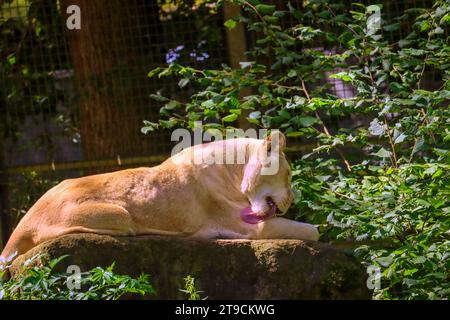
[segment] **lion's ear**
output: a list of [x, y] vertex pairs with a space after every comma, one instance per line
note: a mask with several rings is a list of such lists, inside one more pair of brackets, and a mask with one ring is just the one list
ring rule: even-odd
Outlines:
[[250, 158], [249, 162], [245, 165], [243, 177], [241, 184], [241, 192], [245, 194], [249, 193], [250, 191], [254, 189], [258, 182], [258, 178], [259, 178], [262, 166], [261, 163], [257, 157], [254, 156]]
[[286, 139], [283, 133], [278, 130], [272, 130], [270, 134], [265, 139], [265, 147], [267, 151], [268, 152], [275, 151], [280, 152], [284, 152], [284, 151], [286, 144]]

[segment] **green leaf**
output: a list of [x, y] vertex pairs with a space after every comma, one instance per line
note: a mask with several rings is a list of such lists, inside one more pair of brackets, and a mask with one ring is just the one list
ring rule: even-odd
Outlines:
[[232, 19], [228, 19], [224, 24], [224, 26], [231, 30], [232, 29], [236, 27], [237, 23], [236, 21]]
[[425, 141], [423, 137], [421, 137], [417, 138], [417, 139], [412, 152], [412, 155], [420, 151], [421, 151]]
[[338, 41], [336, 40], [338, 39], [337, 36], [331, 33], [328, 33], [327, 31], [326, 35], [327, 41], [332, 42]]
[[422, 21], [420, 24], [420, 31], [423, 31], [421, 32], [429, 30], [431, 27], [430, 23], [427, 21]]
[[391, 82], [389, 85], [389, 86], [393, 93], [398, 93], [405, 90], [404, 86], [403, 86], [400, 84], [396, 82]]
[[394, 101], [399, 104], [401, 105], [412, 106], [416, 104], [416, 102], [414, 100], [410, 99], [395, 99]]
[[291, 78], [297, 76], [297, 74], [296, 70], [293, 69], [288, 72], [288, 77]]
[[348, 73], [344, 72], [338, 72], [340, 73], [333, 74], [329, 76], [329, 78], [334, 79], [340, 79], [346, 82], [348, 82], [352, 80], [352, 78]]
[[149, 72], [147, 76], [150, 78], [151, 78], [155, 75], [159, 73], [162, 70], [160, 69], [162, 68], [158, 67], [154, 69]]
[[180, 105], [178, 101], [173, 100], [171, 101], [164, 106], [164, 109], [168, 110], [172, 110], [176, 108]]
[[407, 135], [403, 133], [402, 133], [396, 137], [394, 141], [394, 144], [398, 144], [404, 141], [407, 137]]
[[393, 261], [393, 257], [388, 256], [386, 257], [380, 257], [375, 259], [375, 261], [379, 263], [380, 265], [384, 267], [388, 267]]
[[256, 9], [263, 15], [271, 15], [276, 10], [276, 6], [274, 5], [258, 4], [257, 6], [256, 4]]
[[208, 100], [207, 100], [203, 102], [202, 102], [201, 106], [204, 108], [212, 108], [216, 105], [214, 101], [212, 100], [214, 99], [210, 99]]
[[404, 278], [403, 281], [403, 282], [406, 286], [411, 287], [417, 285], [417, 283], [420, 281], [408, 278]]
[[168, 129], [174, 127], [174, 126], [176, 123], [176, 121], [172, 120], [159, 120], [161, 127]]
[[404, 276], [408, 276], [412, 275], [418, 271], [418, 269], [416, 268], [411, 269], [405, 270], [404, 275]]
[[169, 66], [169, 68], [166, 68], [163, 70], [158, 74], [158, 78], [160, 78], [171, 75], [172, 74], [172, 70]]
[[239, 99], [237, 97], [233, 96], [231, 96], [229, 100], [230, 104], [233, 108], [238, 108], [240, 105]]
[[258, 119], [253, 119], [247, 118], [247, 121], [250, 123], [259, 125], [260, 124], [260, 120]]
[[442, 27], [438, 27], [436, 28], [430, 32], [429, 33], [430, 36], [438, 34], [442, 34], [444, 33], [444, 29], [440, 28]]
[[422, 264], [426, 262], [427, 261], [426, 257], [422, 256], [418, 256], [411, 259], [411, 261], [412, 263], [417, 264]]
[[381, 158], [389, 158], [391, 155], [393, 153], [383, 148], [382, 148], [377, 152], [372, 154], [374, 155]]
[[270, 91], [269, 87], [265, 84], [263, 84], [259, 86], [258, 91], [262, 94], [269, 95], [271, 94]]
[[448, 13], [442, 17], [439, 23], [440, 24], [450, 24], [450, 13]]
[[232, 122], [236, 120], [237, 120], [238, 116], [237, 114], [231, 114], [221, 119], [225, 122]]
[[306, 98], [298, 96], [293, 96], [295, 97], [291, 98], [291, 101], [286, 104], [285, 107], [285, 108], [289, 109], [293, 109], [306, 104]]
[[299, 137], [304, 135], [304, 133], [299, 131], [296, 131], [292, 132], [286, 133], [286, 136], [289, 137]]
[[304, 127], [308, 127], [314, 124], [318, 121], [317, 118], [309, 116], [306, 116], [302, 117], [295, 117], [295, 121], [299, 124]]
[[230, 113], [239, 115], [243, 112], [242, 111], [241, 109], [230, 109], [230, 111], [229, 109]]
[[279, 18], [274, 16], [269, 16], [267, 15], [263, 17], [265, 21], [266, 21], [270, 24], [277, 24], [279, 22]]
[[156, 123], [145, 120], [142, 122], [144, 123], [144, 127], [141, 128], [141, 132], [144, 134], [149, 134], [147, 133], [152, 132], [154, 131], [158, 128], [158, 124]]
[[404, 39], [400, 39], [402, 40], [399, 40], [398, 44], [400, 48], [409, 47], [411, 45], [412, 41]]
[[15, 56], [14, 55], [10, 55], [7, 59], [7, 60], [10, 65], [12, 65], [16, 64], [17, 60]]
[[169, 99], [163, 96], [155, 94], [151, 94], [150, 97], [152, 99], [159, 102], [165, 102], [169, 100]]
[[283, 120], [287, 120], [291, 119], [291, 116], [288, 110], [284, 109], [281, 109], [278, 113], [278, 114]]
[[184, 87], [190, 82], [190, 79], [186, 78], [181, 79], [178, 83], [179, 87], [183, 88]]

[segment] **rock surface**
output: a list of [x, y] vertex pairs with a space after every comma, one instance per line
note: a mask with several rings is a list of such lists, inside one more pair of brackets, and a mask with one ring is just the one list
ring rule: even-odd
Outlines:
[[85, 271], [97, 266], [105, 267], [116, 261], [115, 272], [135, 276], [144, 273], [149, 274], [151, 282], [157, 292], [157, 299], [186, 299], [186, 295], [178, 290], [184, 286], [184, 276], [191, 275], [196, 279], [197, 289], [204, 291], [203, 295], [211, 299], [369, 299], [371, 295], [366, 286], [367, 275], [361, 266], [353, 257], [346, 255], [343, 251], [322, 243], [313, 243], [296, 240], [229, 240], [199, 241], [150, 236], [130, 237], [117, 237], [89, 234], [74, 234], [45, 242], [16, 259], [13, 265], [13, 271], [26, 260], [39, 252], [47, 254], [52, 259], [66, 254], [71, 255], [60, 264], [60, 272], [70, 265], [75, 264]]

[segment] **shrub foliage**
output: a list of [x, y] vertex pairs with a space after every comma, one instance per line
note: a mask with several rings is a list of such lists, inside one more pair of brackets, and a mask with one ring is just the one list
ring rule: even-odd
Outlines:
[[[154, 295], [156, 292], [150, 284], [148, 275], [143, 274], [137, 278], [133, 278], [127, 275], [119, 275], [114, 272], [114, 264], [106, 268], [97, 267], [85, 272], [81, 272], [78, 276], [73, 273], [58, 272], [55, 268], [66, 256], [55, 259], [49, 261], [40, 255], [36, 255], [26, 261], [23, 266], [23, 270], [19, 270], [15, 276], [7, 281], [0, 282], [0, 299], [11, 300], [116, 300], [125, 295], [143, 296]], [[10, 263], [6, 263], [4, 269], [0, 273], [0, 280], [10, 267]]]
[[[237, 125], [237, 119], [242, 118], [257, 127], [282, 129], [287, 136], [317, 145], [310, 153], [299, 155], [293, 165], [293, 186], [298, 194], [293, 217], [319, 224], [323, 234], [335, 241], [341, 239], [353, 241], [363, 264], [380, 268], [381, 286], [374, 291], [374, 299], [441, 299], [449, 296], [449, 215], [450, 127], [448, 102], [450, 98], [450, 50], [449, 45], [450, 1], [437, 0], [432, 7], [406, 10], [402, 16], [385, 19], [382, 5], [365, 6], [354, 2], [350, 8], [323, 0], [305, 1], [305, 6], [300, 10], [289, 3], [285, 10], [254, 0], [235, 0], [243, 8], [243, 16], [236, 21], [226, 21], [225, 26], [233, 29], [241, 21], [254, 36], [254, 45], [238, 70], [224, 65], [219, 70], [199, 70], [173, 62], [166, 68], [158, 68], [149, 73], [150, 77], [179, 77], [179, 86], [189, 88], [192, 93], [186, 101], [158, 94], [151, 96], [162, 104], [160, 121], [156, 124], [146, 121], [142, 132], [149, 132], [159, 128], [194, 127], [196, 121], [203, 121], [205, 128], [223, 129]], [[345, 95], [335, 90], [338, 85], [352, 93]], [[406, 37], [398, 37], [398, 30], [408, 30]]]

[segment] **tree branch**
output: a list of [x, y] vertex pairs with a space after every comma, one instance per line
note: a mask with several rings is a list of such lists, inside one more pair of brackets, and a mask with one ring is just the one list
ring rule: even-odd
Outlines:
[[396, 152], [395, 148], [395, 144], [392, 138], [391, 134], [387, 120], [385, 113], [383, 116], [386, 127], [386, 130], [391, 147], [393, 156], [393, 159], [391, 159], [395, 168], [398, 168], [398, 164]]

